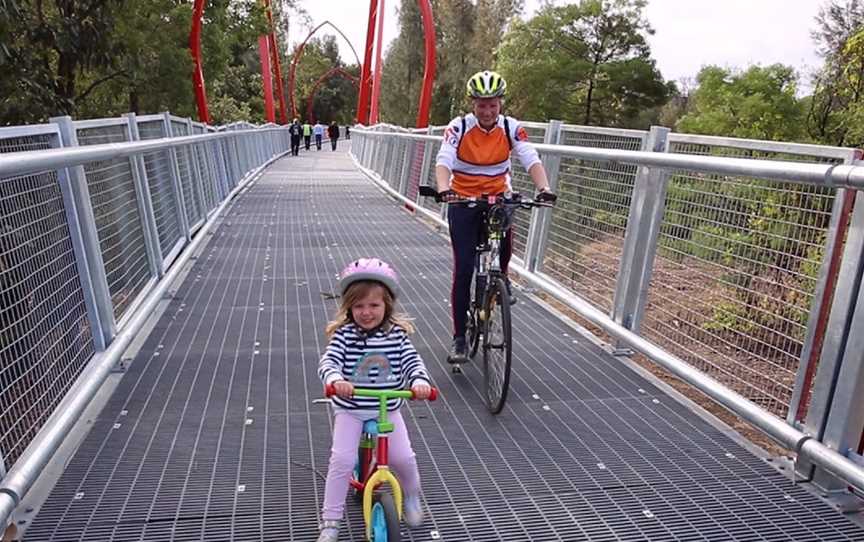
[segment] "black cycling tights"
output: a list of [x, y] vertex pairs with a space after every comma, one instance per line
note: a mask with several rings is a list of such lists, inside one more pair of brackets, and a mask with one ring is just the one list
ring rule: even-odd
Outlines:
[[[454, 258], [453, 280], [451, 292], [451, 303], [454, 333], [454, 337], [465, 336], [466, 330], [467, 313], [470, 303], [470, 288], [474, 270], [475, 250], [481, 233], [483, 209], [461, 205], [451, 205], [448, 209], [448, 219], [451, 242]], [[512, 251], [512, 227], [505, 234], [504, 242], [501, 244], [500, 263], [502, 270], [506, 273]]]

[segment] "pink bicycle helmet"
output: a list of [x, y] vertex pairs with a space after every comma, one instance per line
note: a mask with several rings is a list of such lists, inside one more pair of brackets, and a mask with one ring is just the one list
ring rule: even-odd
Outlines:
[[381, 282], [390, 290], [392, 296], [396, 298], [398, 294], [398, 279], [395, 270], [387, 263], [377, 258], [362, 258], [351, 263], [344, 269], [340, 275], [340, 292], [343, 296], [348, 287], [355, 282], [362, 280], [369, 280]]

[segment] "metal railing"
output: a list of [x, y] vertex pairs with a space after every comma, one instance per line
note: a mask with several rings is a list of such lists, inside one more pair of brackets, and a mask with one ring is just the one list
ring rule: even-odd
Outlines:
[[[857, 166], [858, 151], [850, 149], [677, 134], [661, 127], [642, 131], [573, 126], [554, 121], [548, 124], [526, 123], [530, 139], [535, 142], [559, 201], [553, 211], [537, 211], [514, 226], [516, 263], [527, 279], [570, 305], [595, 328], [618, 342], [618, 354], [634, 348], [686, 379], [793, 450], [809, 457], [802, 447], [804, 440], [822, 440], [826, 421], [807, 415], [806, 401], [818, 405], [818, 416], [842, 421], [844, 442], [825, 442], [843, 457], [856, 457], [864, 405], [831, 407], [835, 383], [814, 373], [837, 372], [845, 343], [837, 339], [836, 351], [830, 350], [831, 331], [825, 327], [834, 288], [856, 296], [861, 270], [849, 262], [849, 273], [838, 276], [838, 261], [855, 259], [855, 246], [843, 225], [858, 189], [864, 187], [864, 167]], [[418, 135], [389, 125], [356, 130], [351, 152], [360, 166], [394, 190], [393, 194], [424, 211], [433, 207], [416, 196], [420, 179], [434, 186], [434, 164], [441, 137]], [[533, 188], [525, 172], [514, 163], [513, 190], [531, 193]], [[382, 166], [402, 159], [412, 162], [400, 172]], [[864, 471], [847, 463], [842, 468], [864, 481]], [[864, 369], [851, 370], [851, 379], [864, 381]], [[423, 148], [422, 152], [398, 156], [406, 148]], [[849, 325], [851, 317], [835, 318], [837, 326]], [[443, 217], [443, 210], [436, 207], [434, 216]]]
[[0, 128], [0, 464], [5, 469], [0, 496], [0, 523], [7, 519], [156, 304], [190, 252], [203, 238], [201, 232], [232, 196], [268, 163], [289, 149], [287, 133], [282, 127], [235, 124], [220, 130], [167, 114], [136, 117], [133, 113], [120, 118], [80, 121], [61, 116], [44, 125]]

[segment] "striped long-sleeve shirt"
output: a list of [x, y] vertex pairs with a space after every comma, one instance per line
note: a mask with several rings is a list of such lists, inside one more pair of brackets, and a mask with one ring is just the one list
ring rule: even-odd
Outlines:
[[[319, 363], [318, 375], [325, 385], [340, 380], [348, 380], [358, 387], [377, 389], [407, 389], [418, 380], [429, 383], [428, 371], [404, 329], [396, 324], [386, 331], [381, 329], [368, 336], [354, 323], [343, 325], [334, 333]], [[378, 406], [378, 399], [361, 397], [346, 400], [335, 395], [332, 399], [334, 405], [347, 409], [375, 410]], [[403, 402], [401, 399], [389, 399], [388, 410], [393, 411], [401, 407]]]

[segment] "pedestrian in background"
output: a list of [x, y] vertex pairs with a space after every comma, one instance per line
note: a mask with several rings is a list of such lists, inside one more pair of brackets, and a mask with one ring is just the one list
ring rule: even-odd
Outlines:
[[313, 127], [313, 133], [315, 138], [315, 142], [317, 150], [319, 151], [321, 150], [323, 134], [324, 134], [324, 127], [320, 122], [316, 121], [315, 125]]
[[340, 135], [340, 130], [338, 126], [334, 120], [328, 128], [328, 135], [330, 139], [332, 150], [336, 151], [338, 139]]

